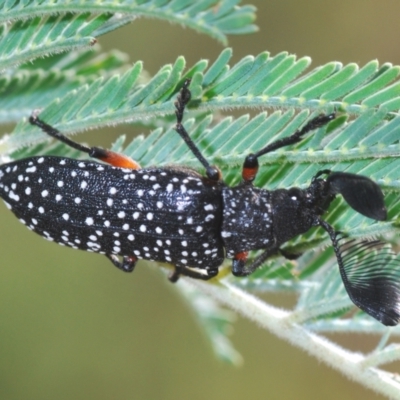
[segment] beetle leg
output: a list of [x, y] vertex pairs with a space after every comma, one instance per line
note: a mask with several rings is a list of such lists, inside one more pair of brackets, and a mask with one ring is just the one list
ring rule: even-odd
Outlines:
[[283, 249], [279, 249], [279, 251], [283, 257], [287, 259], [288, 260], [295, 260], [299, 258], [304, 253], [291, 253]]
[[180, 276], [180, 275], [187, 276], [195, 279], [208, 280], [214, 277], [219, 273], [218, 268], [206, 270], [207, 274], [202, 273], [188, 268], [186, 267], [181, 267], [175, 266], [175, 270], [174, 271], [168, 278], [172, 283], [176, 283]]
[[290, 136], [284, 138], [276, 141], [266, 146], [262, 149], [255, 153], [249, 154], [245, 159], [242, 170], [242, 177], [244, 181], [248, 182], [252, 182], [255, 178], [259, 168], [258, 157], [259, 157], [267, 153], [271, 152], [288, 145], [294, 144], [302, 140], [302, 137], [307, 133], [315, 129], [323, 126], [335, 118], [335, 113], [330, 113], [332, 114], [326, 115], [322, 114], [316, 117], [311, 120], [302, 128], [298, 130]]
[[50, 136], [64, 143], [73, 148], [83, 152], [87, 153], [90, 157], [98, 159], [107, 163], [113, 166], [118, 167], [132, 169], [140, 169], [140, 165], [136, 162], [130, 158], [124, 155], [108, 150], [97, 147], [88, 147], [71, 140], [64, 135], [58, 130], [44, 122], [35, 115], [32, 115], [29, 119], [30, 123], [40, 128], [44, 132]]
[[118, 257], [116, 255], [110, 254], [106, 254], [106, 256], [113, 264], [113, 265], [124, 272], [132, 272], [134, 269], [135, 265], [137, 261], [137, 258], [133, 256], [124, 256], [121, 262]]
[[248, 252], [242, 252], [235, 255], [232, 264], [232, 274], [238, 277], [242, 277], [247, 276], [251, 274], [259, 267], [270, 257], [275, 254], [280, 250], [276, 248], [272, 248], [267, 250], [255, 258], [253, 262], [246, 266], [245, 264], [247, 259]]

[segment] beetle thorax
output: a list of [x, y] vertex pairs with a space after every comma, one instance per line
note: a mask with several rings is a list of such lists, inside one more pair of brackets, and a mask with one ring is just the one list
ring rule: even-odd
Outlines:
[[222, 192], [223, 196], [223, 220], [221, 234], [228, 258], [232, 258], [237, 253], [253, 249], [261, 249], [270, 247], [273, 240], [270, 197], [271, 192], [246, 185], [233, 188], [224, 188]]

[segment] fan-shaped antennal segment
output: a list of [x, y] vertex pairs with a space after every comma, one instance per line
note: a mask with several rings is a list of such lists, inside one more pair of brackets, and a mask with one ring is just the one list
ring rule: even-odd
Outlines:
[[328, 176], [327, 181], [330, 186], [330, 192], [333, 194], [341, 194], [349, 205], [356, 211], [370, 218], [381, 221], [386, 219], [387, 215], [383, 194], [380, 188], [377, 184], [367, 177], [349, 173], [339, 172], [333, 172]]

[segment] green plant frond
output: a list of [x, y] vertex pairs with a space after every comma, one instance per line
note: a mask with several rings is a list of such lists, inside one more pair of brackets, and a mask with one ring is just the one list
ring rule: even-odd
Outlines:
[[[137, 63], [123, 76], [103, 77], [88, 85], [57, 99], [44, 110], [41, 116], [67, 134], [100, 126], [147, 119], [151, 116], [173, 114], [176, 94], [186, 76], [191, 76], [193, 100], [189, 108], [195, 110], [254, 106], [261, 107], [274, 107], [304, 110], [294, 121], [304, 122], [310, 110], [330, 112], [337, 107], [354, 114], [363, 112], [362, 118], [348, 127], [341, 137], [331, 139], [321, 151], [313, 151], [319, 144], [319, 136], [315, 136], [308, 154], [314, 162], [327, 161], [326, 153], [328, 148], [331, 161], [346, 159], [350, 161], [369, 158], [372, 154], [389, 157], [394, 155], [396, 145], [388, 147], [379, 140], [381, 133], [390, 136], [389, 130], [398, 123], [397, 118], [385, 128], [383, 120], [399, 101], [396, 82], [390, 86], [382, 87], [382, 82], [374, 88], [378, 91], [371, 94], [358, 104], [347, 104], [338, 97], [328, 100], [323, 97], [336, 92], [335, 96], [351, 95], [352, 90], [359, 93], [362, 85], [368, 86], [377, 76], [377, 80], [394, 69], [398, 74], [398, 68], [385, 66], [385, 72], [380, 74], [378, 65], [375, 61], [359, 71], [354, 65], [343, 68], [334, 63], [318, 68], [306, 75], [295, 78], [309, 63], [308, 58], [296, 61], [295, 57], [283, 53], [271, 58], [266, 52], [256, 57], [247, 56], [231, 68], [226, 64], [231, 54], [231, 50], [224, 50], [214, 64], [206, 71], [207, 64], [203, 59], [184, 75], [185, 60], [180, 56], [173, 65], [166, 65], [151, 79], [145, 83], [140, 79], [141, 64]], [[18, 145], [23, 146], [43, 139], [44, 135], [33, 134], [32, 126], [21, 124], [16, 129]], [[371, 139], [355, 149], [351, 149], [351, 144], [364, 137], [364, 132], [378, 127], [384, 131], [376, 135], [375, 142]], [[364, 105], [377, 96], [384, 102], [377, 108], [370, 109]], [[273, 131], [274, 126], [270, 126], [255, 143], [270, 141], [268, 131]], [[306, 99], [304, 94], [310, 92], [319, 97]], [[230, 164], [238, 162], [233, 155], [229, 155]], [[297, 161], [298, 154], [291, 153], [292, 161]], [[111, 97], [107, 93], [111, 86], [114, 92]], [[9, 149], [14, 150], [16, 145], [10, 142]], [[293, 97], [289, 98], [281, 93], [290, 93]], [[355, 135], [343, 141], [343, 136]], [[364, 79], [364, 83], [360, 83], [360, 75]], [[203, 82], [207, 82], [210, 86], [204, 87]], [[372, 65], [375, 73], [371, 76]], [[342, 89], [349, 83], [347, 90]], [[368, 78], [364, 71], [369, 71]], [[354, 89], [356, 83], [361, 85]], [[85, 108], [80, 106], [85, 102]], [[314, 86], [310, 87], [312, 81]]]
[[215, 77], [213, 81], [204, 79], [210, 86], [204, 89], [202, 100], [202, 107], [212, 108], [237, 107], [276, 107], [283, 108], [294, 107], [300, 109], [314, 109], [331, 112], [335, 108], [353, 114], [359, 114], [364, 112], [369, 108], [375, 108], [379, 107], [389, 112], [397, 112], [399, 108], [399, 82], [393, 82], [399, 75], [400, 68], [385, 64], [380, 68], [377, 61], [372, 61], [360, 69], [355, 63], [344, 66], [337, 62], [333, 62], [318, 67], [303, 75], [310, 62], [309, 58], [305, 57], [298, 60], [292, 55], [282, 53], [270, 58], [269, 53], [262, 53], [256, 57], [247, 56], [231, 68], [217, 60], [216, 64], [220, 67], [219, 74], [214, 73]]
[[113, 50], [108, 52], [101, 52], [100, 45], [95, 45], [88, 50], [82, 49], [67, 53], [61, 53], [53, 55], [50, 57], [36, 59], [31, 63], [27, 63], [21, 66], [19, 70], [35, 71], [40, 70], [53, 70], [62, 71], [71, 75], [80, 75], [86, 78], [95, 75], [104, 77], [108, 77], [117, 73], [122, 69], [126, 70], [129, 60], [127, 55], [117, 50]]
[[184, 0], [133, 0], [129, 1], [123, 0], [88, 0], [84, 1], [78, 0], [62, 1], [44, 0], [32, 0], [23, 2], [6, 2], [0, 5], [0, 20], [5, 22], [47, 15], [62, 14], [67, 12], [96, 14], [101, 13], [118, 14], [110, 19], [103, 25], [98, 27], [93, 36], [98, 36], [127, 23], [140, 16], [155, 18], [181, 24], [208, 35], [226, 44], [227, 40], [226, 35], [231, 34], [242, 34], [255, 32], [257, 28], [253, 24], [255, 17], [255, 8], [249, 5], [239, 6], [240, 0], [199, 0], [195, 2]]
[[[229, 70], [226, 63], [232, 53], [229, 49], [223, 51], [214, 64], [206, 72], [207, 64], [204, 59], [191, 68], [193, 101], [189, 107], [194, 110], [218, 109], [256, 105], [264, 107], [276, 105], [277, 96], [271, 97], [268, 93], [276, 95], [278, 90], [285, 92], [289, 87], [296, 88], [297, 96], [290, 99], [282, 95], [281, 107], [293, 110], [293, 106], [304, 111], [295, 118], [291, 130], [306, 120], [309, 111], [315, 108], [331, 110], [338, 105], [345, 109], [364, 111], [363, 116], [353, 124], [349, 124], [346, 131], [338, 138], [333, 137], [325, 145], [323, 150], [314, 150], [319, 144], [317, 134], [311, 141], [312, 146], [308, 150], [308, 161], [319, 162], [364, 159], [377, 156], [388, 157], [394, 156], [398, 145], [389, 146], [380, 140], [381, 134], [395, 142], [394, 127], [398, 122], [397, 118], [386, 125], [383, 121], [388, 116], [385, 104], [395, 104], [398, 98], [395, 91], [378, 88], [378, 93], [386, 92], [386, 102], [377, 110], [369, 110], [362, 105], [347, 105], [337, 99], [329, 101], [323, 99], [324, 93], [320, 93], [321, 99], [316, 98], [305, 101], [300, 92], [306, 88], [300, 82], [314, 82], [314, 88], [320, 87], [322, 82], [316, 82], [315, 76], [323, 77], [318, 71], [324, 70], [339, 74], [345, 69], [320, 67], [296, 81], [290, 82], [285, 78], [288, 70], [301, 73], [297, 66], [305, 67], [308, 62], [295, 62], [294, 57], [283, 53], [271, 58], [265, 52], [256, 57], [245, 57]], [[190, 75], [184, 74], [185, 60], [180, 56], [174, 65], [166, 65], [151, 79], [145, 84], [141, 78], [141, 64], [137, 63], [122, 76], [102, 77], [88, 85], [84, 85], [61, 98], [57, 98], [42, 112], [41, 117], [67, 134], [101, 126], [141, 120], [167, 114], [173, 115], [176, 94], [185, 77]], [[21, 123], [1, 151], [13, 151], [18, 147], [27, 145], [44, 139], [44, 135], [39, 134], [27, 124]], [[269, 121], [267, 130], [260, 129], [263, 133], [255, 143], [261, 145], [260, 140], [266, 143], [277, 135]], [[284, 151], [289, 161], [298, 162], [304, 160], [304, 154]], [[239, 162], [234, 152], [226, 158], [213, 151], [214, 156], [231, 164]], [[364, 139], [365, 130], [380, 128], [380, 132], [375, 134], [375, 139]], [[378, 65], [374, 62], [377, 77], [381, 77], [394, 68], [386, 68], [384, 73], [378, 74]], [[352, 150], [350, 145], [362, 139], [361, 144]], [[338, 79], [327, 79], [338, 88]], [[262, 162], [275, 161], [270, 156]], [[244, 87], [248, 94], [244, 95], [243, 91], [237, 94]], [[209, 82], [208, 88], [203, 86], [203, 82]], [[250, 94], [257, 90], [261, 95]], [[350, 134], [352, 139], [342, 139]], [[281, 157], [278, 152], [274, 158]], [[243, 146], [244, 152], [249, 146]], [[324, 85], [325, 94], [328, 88]], [[111, 96], [108, 88], [112, 88]], [[303, 142], [299, 147], [307, 145]], [[32, 104], [32, 109], [38, 108]], [[313, 90], [309, 86], [307, 91]]]
[[229, 338], [233, 331], [233, 323], [236, 319], [234, 313], [228, 310], [224, 309], [203, 293], [192, 286], [185, 280], [180, 280], [176, 286], [179, 292], [186, 301], [187, 305], [193, 310], [199, 326], [206, 335], [213, 348], [213, 350], [217, 357], [223, 361], [236, 366], [242, 364], [242, 357], [234, 348]]
[[64, 52], [75, 48], [92, 46], [96, 41], [93, 35], [94, 31], [108, 20], [112, 16], [103, 14], [96, 16], [87, 13], [75, 15], [71, 14], [53, 15], [42, 17], [38, 16], [34, 18], [25, 20], [17, 20], [9, 24], [3, 23], [0, 35], [0, 71], [5, 69], [14, 67], [25, 62], [54, 53]]
[[[328, 333], [332, 334], [337, 333], [347, 333], [370, 334], [376, 334], [381, 335], [387, 333], [388, 328], [381, 324], [377, 323], [371, 318], [369, 318], [360, 312], [360, 316], [357, 315], [353, 315], [347, 318], [329, 318], [317, 319], [310, 321], [308, 321], [304, 324], [305, 328], [309, 329], [315, 332]], [[390, 332], [391, 336], [400, 336], [400, 325], [390, 328]]]
[[[11, 71], [0, 75], [0, 123], [18, 122], [24, 117], [28, 117], [32, 112], [32, 107], [39, 109], [44, 108], [55, 99], [62, 98], [72, 91], [78, 89], [81, 85], [89, 84], [100, 76], [107, 77], [113, 71], [118, 69], [122, 71], [125, 65], [123, 54], [115, 52], [96, 57], [94, 52], [84, 52], [75, 69], [76, 57], [72, 57], [68, 54], [59, 57], [57, 62], [50, 58], [44, 59], [40, 64], [41, 68], [34, 69], [22, 68], [16, 71]], [[46, 60], [53, 60], [46, 64]], [[90, 58], [84, 57], [90, 54]]]

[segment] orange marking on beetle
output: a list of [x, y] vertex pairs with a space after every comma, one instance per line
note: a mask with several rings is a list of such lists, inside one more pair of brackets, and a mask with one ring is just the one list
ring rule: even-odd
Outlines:
[[245, 251], [238, 253], [234, 255], [234, 259], [240, 261], [246, 262], [248, 257], [248, 251]]
[[140, 165], [135, 161], [131, 159], [131, 158], [124, 155], [107, 150], [105, 156], [103, 157], [99, 157], [99, 159], [113, 166], [123, 168], [133, 169], [138, 170], [136, 169], [141, 169]]
[[246, 168], [245, 166], [242, 171], [242, 178], [246, 181], [253, 181], [258, 171], [258, 167], [252, 167]]

